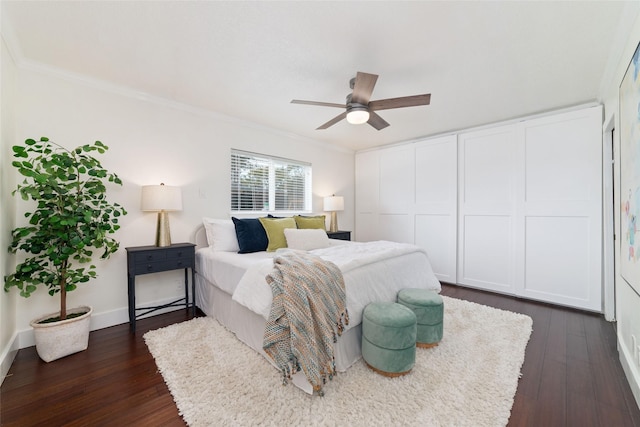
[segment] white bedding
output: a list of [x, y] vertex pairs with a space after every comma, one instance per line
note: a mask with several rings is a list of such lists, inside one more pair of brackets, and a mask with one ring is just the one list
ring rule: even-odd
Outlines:
[[[426, 252], [422, 249], [414, 245], [382, 241], [364, 243], [355, 242], [308, 251], [336, 264], [341, 270], [344, 276], [350, 322], [347, 330], [361, 323], [363, 311], [367, 304], [376, 301], [395, 301], [397, 292], [404, 288], [420, 288], [440, 291], [440, 284], [432, 270]], [[269, 315], [272, 297], [271, 290], [264, 277], [273, 270], [273, 261], [271, 257], [260, 259], [250, 266], [242, 276], [232, 294], [235, 301], [267, 319]]]
[[196, 257], [196, 269], [197, 273], [204, 277], [209, 281], [229, 294], [233, 294], [241, 279], [248, 269], [253, 265], [264, 260], [271, 261], [275, 253], [273, 252], [269, 253], [264, 251], [260, 252], [244, 254], [239, 254], [235, 252], [215, 251], [208, 247], [198, 250]]

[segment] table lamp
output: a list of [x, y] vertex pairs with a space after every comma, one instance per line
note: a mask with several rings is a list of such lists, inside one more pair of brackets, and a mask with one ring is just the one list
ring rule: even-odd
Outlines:
[[181, 189], [178, 187], [164, 185], [163, 183], [159, 185], [148, 185], [142, 187], [141, 206], [142, 211], [158, 211], [155, 246], [160, 247], [170, 246], [171, 242], [169, 221], [168, 212], [173, 211], [182, 211], [182, 200]]
[[344, 199], [342, 196], [338, 196], [332, 195], [324, 198], [324, 211], [331, 212], [331, 216], [330, 227], [329, 232], [338, 232], [338, 227], [337, 216], [336, 211], [344, 211]]

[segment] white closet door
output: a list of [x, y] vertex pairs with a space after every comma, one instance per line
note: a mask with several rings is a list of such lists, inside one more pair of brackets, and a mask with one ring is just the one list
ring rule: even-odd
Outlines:
[[380, 239], [405, 243], [413, 243], [413, 232], [414, 178], [414, 159], [415, 151], [413, 145], [408, 145], [381, 150], [379, 161], [380, 169], [379, 174], [379, 209], [378, 228]]
[[523, 249], [519, 263], [525, 267], [518, 278], [518, 294], [527, 297], [597, 311], [602, 311], [601, 300], [602, 183], [601, 176], [601, 106], [523, 122], [518, 125], [520, 153], [524, 161], [520, 191], [523, 195], [519, 209], [523, 214], [518, 233], [522, 240]]
[[456, 283], [457, 192], [457, 137], [453, 135], [400, 146], [359, 153], [356, 154], [356, 240], [361, 241], [384, 240], [413, 243], [425, 249], [438, 279], [445, 282]]
[[416, 245], [424, 248], [427, 252], [435, 274], [441, 282], [456, 283], [456, 255], [457, 215], [457, 137], [453, 135], [416, 143], [415, 149], [415, 192], [414, 241]]
[[361, 241], [369, 241], [378, 240], [377, 232], [378, 226], [378, 207], [379, 185], [379, 164], [380, 150], [359, 153], [355, 157], [355, 196], [356, 218], [354, 240]]
[[509, 294], [514, 294], [515, 264], [516, 259], [515, 240], [515, 214], [516, 207], [515, 194], [516, 182], [515, 147], [514, 140], [515, 126], [503, 126], [485, 130], [461, 134], [459, 138], [458, 168], [459, 174], [458, 275], [458, 283]]

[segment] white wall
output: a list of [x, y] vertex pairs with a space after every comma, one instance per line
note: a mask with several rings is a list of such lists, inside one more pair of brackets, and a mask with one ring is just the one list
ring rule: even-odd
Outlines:
[[[0, 277], [4, 277], [12, 265], [9, 258], [5, 252], [10, 243], [10, 231], [14, 222], [15, 202], [9, 193], [15, 182], [9, 158], [11, 154], [10, 143], [14, 135], [14, 120], [13, 107], [15, 98], [14, 93], [15, 64], [8, 51], [3, 38], [0, 42], [0, 175], [0, 231]], [[13, 343], [16, 329], [15, 312], [15, 293], [7, 294], [0, 288], [0, 384], [4, 378], [17, 351]]]
[[[618, 344], [620, 355], [620, 359], [637, 402], [640, 406], [640, 351], [633, 348], [631, 335], [635, 336], [637, 340], [636, 345], [640, 345], [640, 296], [633, 289], [620, 275], [620, 243], [623, 239], [619, 238], [615, 246], [616, 272], [615, 282], [616, 292], [616, 316], [618, 324]], [[619, 114], [618, 89], [634, 52], [640, 40], [640, 3], [628, 4], [625, 16], [634, 21], [628, 34], [624, 34], [620, 44], [624, 46], [620, 51], [619, 57], [612, 58], [613, 76], [610, 80], [603, 82], [603, 92], [601, 96], [605, 105], [605, 114], [604, 123], [608, 123], [611, 117], [615, 117], [615, 130], [620, 129]], [[619, 151], [620, 145], [619, 132], [615, 131], [614, 136], [614, 147], [616, 155], [616, 161], [614, 167], [614, 175], [620, 176], [619, 163], [620, 165]], [[614, 218], [620, 219], [620, 211], [619, 188], [615, 188], [614, 192], [616, 199], [614, 203], [615, 210]], [[621, 236], [620, 225], [618, 220], [615, 232], [617, 236]]]
[[[229, 175], [230, 149], [234, 148], [309, 162], [313, 165], [313, 211], [321, 211], [323, 197], [334, 193], [345, 197], [345, 211], [338, 215], [342, 229], [353, 230], [354, 176], [354, 154], [350, 151], [330, 147], [315, 141], [298, 139], [291, 135], [263, 128], [226, 117], [161, 100], [132, 95], [122, 88], [114, 88], [99, 82], [85, 82], [50, 70], [42, 71], [27, 63], [27, 67], [18, 67], [16, 94], [16, 129], [13, 143], [21, 143], [24, 139], [45, 136], [67, 147], [72, 147], [99, 139], [110, 148], [100, 159], [107, 169], [118, 174], [125, 185], [108, 187], [108, 198], [124, 206], [129, 214], [119, 221], [122, 227], [115, 236], [122, 248], [109, 260], [97, 262], [99, 277], [69, 294], [68, 307], [89, 303], [94, 309], [92, 329], [127, 322], [126, 247], [154, 244], [156, 214], [140, 212], [140, 185], [162, 183], [180, 186], [183, 192], [183, 211], [170, 214], [172, 242], [194, 241], [194, 234], [203, 216], [229, 219], [230, 193]], [[183, 274], [180, 270], [155, 275], [139, 276], [136, 281], [138, 306], [183, 296]], [[50, 297], [43, 289], [27, 299], [16, 298], [15, 329], [29, 331], [29, 321], [39, 315], [58, 310], [58, 299]], [[20, 348], [31, 344], [30, 331], [20, 335]], [[26, 204], [18, 201], [16, 217], [20, 226]]]

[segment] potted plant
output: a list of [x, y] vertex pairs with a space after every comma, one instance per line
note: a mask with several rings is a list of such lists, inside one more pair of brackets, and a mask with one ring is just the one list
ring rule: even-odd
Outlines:
[[60, 299], [60, 310], [32, 321], [38, 354], [46, 362], [86, 349], [88, 344], [90, 316], [93, 309], [89, 306], [67, 310], [67, 293], [76, 289], [78, 285], [96, 277], [95, 265], [90, 264], [96, 250], [102, 250], [101, 258], [106, 259], [119, 248], [119, 243], [108, 235], [119, 229], [118, 217], [127, 213], [119, 204], [108, 202], [106, 198], [106, 182], [123, 185], [117, 175], [106, 171], [92, 153], [103, 153], [109, 148], [99, 141], [69, 150], [43, 137], [38, 141], [27, 139], [24, 145], [13, 146], [13, 156], [17, 159], [11, 163], [25, 179], [11, 194], [18, 192], [24, 200], [32, 200], [35, 204], [34, 208], [25, 214], [29, 224], [12, 230], [12, 240], [9, 250], [12, 254], [21, 251], [26, 253], [25, 259], [16, 266], [14, 273], [5, 276], [4, 288], [7, 292], [13, 287], [19, 288], [21, 296], [28, 297], [42, 285], [48, 287], [48, 293], [52, 296], [58, 295]]

